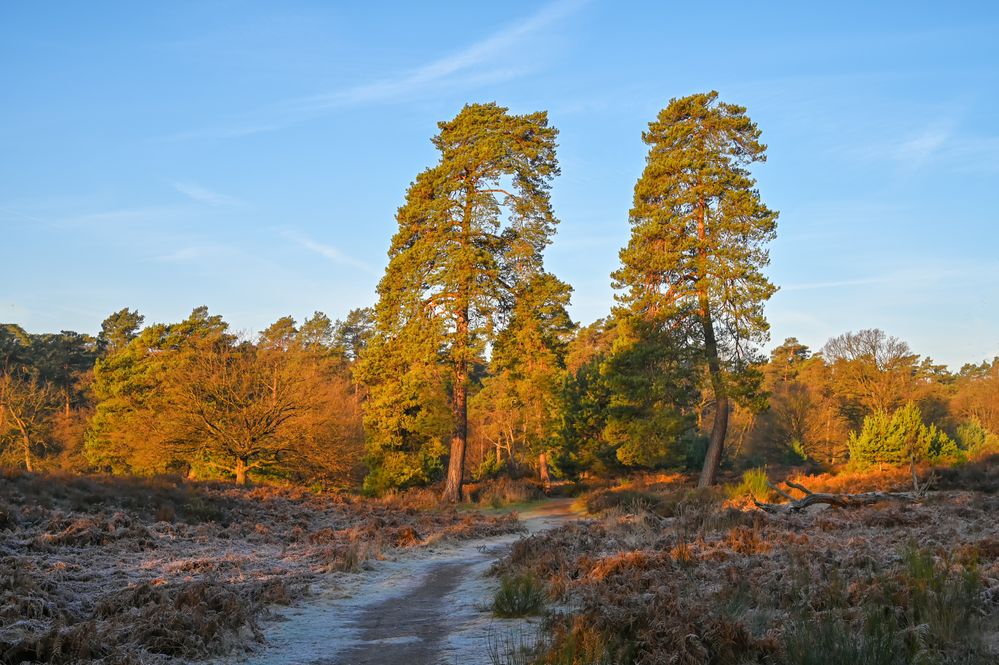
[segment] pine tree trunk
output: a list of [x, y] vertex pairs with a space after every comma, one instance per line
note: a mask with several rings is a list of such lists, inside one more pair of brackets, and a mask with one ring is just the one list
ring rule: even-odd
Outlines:
[[544, 492], [548, 494], [551, 488], [551, 484], [550, 473], [546, 454], [543, 450], [539, 455], [540, 476]]
[[456, 374], [453, 405], [455, 420], [455, 434], [452, 438], [446, 482], [442, 500], [451, 503], [458, 503], [462, 498], [463, 474], [467, 440], [467, 370], [461, 362], [462, 366]]
[[248, 463], [246, 458], [241, 457], [237, 457], [234, 471], [236, 484], [242, 486], [246, 485], [248, 480]]
[[456, 329], [459, 347], [457, 353], [459, 359], [456, 364], [454, 381], [453, 408], [455, 423], [455, 433], [451, 442], [448, 469], [445, 487], [442, 498], [443, 502], [456, 503], [462, 500], [463, 473], [466, 453], [468, 425], [467, 401], [468, 365], [465, 355], [468, 333], [468, 306], [464, 305], [460, 308]]
[[[455, 331], [455, 341], [452, 353], [456, 357], [452, 406], [455, 423], [455, 433], [451, 442], [447, 476], [442, 501], [449, 503], [461, 502], [464, 466], [467, 444], [468, 421], [467, 414], [468, 356], [470, 343], [469, 322], [473, 268], [466, 265], [464, 274], [460, 278], [460, 282], [456, 312]], [[463, 249], [468, 249], [472, 242], [472, 228], [475, 194], [475, 180], [468, 179], [465, 189], [464, 210], [461, 223], [461, 244]]]
[[712, 387], [715, 399], [715, 414], [707, 451], [698, 485], [700, 487], [707, 487], [715, 484], [727, 431], [729, 415], [729, 403], [722, 375], [717, 345], [710, 313], [705, 299], [701, 302], [705, 312], [702, 316], [702, 324], [705, 340], [705, 348]]
[[698, 483], [698, 487], [708, 487], [715, 484], [727, 431], [729, 412], [728, 398], [722, 374], [717, 342], [713, 325], [708, 288], [709, 273], [707, 251], [708, 238], [707, 219], [709, 212], [707, 201], [702, 197], [698, 203], [698, 235], [701, 243], [700, 256], [700, 278], [698, 287], [699, 295], [700, 316], [704, 337], [705, 351], [715, 402], [715, 411], [712, 429], [702, 471]]

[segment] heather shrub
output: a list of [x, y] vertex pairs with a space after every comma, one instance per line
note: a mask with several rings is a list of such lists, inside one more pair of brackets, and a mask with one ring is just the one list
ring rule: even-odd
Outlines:
[[589, 494], [585, 500], [586, 510], [592, 514], [598, 514], [613, 509], [618, 509], [624, 512], [633, 514], [645, 511], [659, 512], [668, 507], [669, 501], [662, 494], [631, 489], [624, 488], [600, 490]]

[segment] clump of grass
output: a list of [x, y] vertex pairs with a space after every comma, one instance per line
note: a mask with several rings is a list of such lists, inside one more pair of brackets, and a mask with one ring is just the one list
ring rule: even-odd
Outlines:
[[532, 665], [536, 663], [539, 650], [544, 638], [543, 634], [532, 634], [521, 631], [520, 633], [498, 636], [492, 633], [488, 636], [487, 649], [490, 665]]
[[980, 596], [981, 582], [976, 565], [938, 568], [931, 553], [911, 545], [903, 551], [904, 568], [902, 578], [908, 609], [909, 621], [912, 626], [925, 626], [928, 639], [941, 646], [965, 643], [979, 633], [979, 618], [982, 601]]
[[864, 618], [862, 631], [856, 631], [849, 621], [840, 615], [815, 616], [795, 623], [792, 628], [784, 633], [783, 644], [786, 662], [790, 665], [902, 665], [909, 662], [893, 614], [881, 608], [870, 608]]
[[769, 485], [769, 478], [764, 468], [754, 468], [748, 470], [743, 473], [740, 483], [735, 485], [725, 485], [725, 491], [729, 498], [734, 500], [749, 497], [761, 502], [769, 501], [773, 493]]
[[0, 501], [0, 532], [5, 531], [13, 531], [17, 528], [19, 521], [18, 512], [15, 507]]
[[530, 574], [524, 573], [513, 575], [506, 575], [500, 578], [500, 586], [494, 597], [491, 609], [496, 616], [504, 618], [516, 618], [540, 614], [544, 608], [547, 598], [543, 585], [538, 578]]

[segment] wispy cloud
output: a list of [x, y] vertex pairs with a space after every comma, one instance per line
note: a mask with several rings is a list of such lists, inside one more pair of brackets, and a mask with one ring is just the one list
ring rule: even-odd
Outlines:
[[322, 256], [337, 264], [358, 269], [370, 275], [378, 276], [378, 272], [364, 261], [351, 256], [331, 245], [320, 243], [293, 231], [286, 231], [281, 234], [286, 238], [306, 249]]
[[798, 291], [811, 290], [844, 288], [878, 284], [899, 283], [912, 280], [913, 276], [889, 275], [883, 275], [850, 279], [822, 281], [783, 285], [780, 287], [782, 291]]
[[955, 110], [922, 126], [900, 131], [887, 130], [884, 136], [861, 142], [861, 138], [836, 150], [852, 159], [867, 163], [892, 163], [903, 172], [913, 172], [932, 167], [974, 171], [993, 170], [999, 165], [999, 161], [996, 157], [996, 149], [999, 145], [999, 136], [973, 135], [962, 129], [959, 110]]
[[463, 86], [477, 86], [509, 80], [523, 75], [532, 69], [536, 63], [526, 63], [522, 66], [510, 65], [511, 56], [517, 55], [523, 63], [527, 59], [525, 42], [533, 35], [577, 11], [588, 0], [556, 0], [524, 19], [494, 33], [464, 49], [410, 70], [367, 83], [284, 101], [245, 117], [242, 122], [233, 122], [221, 127], [183, 132], [169, 136], [165, 140], [187, 140], [207, 138], [232, 138], [274, 131], [326, 112], [345, 107], [406, 99], [416, 95], [437, 92], [446, 87]]
[[193, 201], [215, 207], [233, 206], [240, 204], [239, 200], [233, 197], [214, 191], [192, 182], [174, 182], [173, 187], [176, 191]]
[[119, 225], [127, 225], [158, 224], [176, 219], [178, 215], [182, 213], [181, 209], [170, 207], [138, 207], [111, 210], [82, 214], [63, 218], [56, 220], [56, 225], [68, 227], [97, 227]]
[[155, 261], [160, 262], [175, 263], [196, 261], [207, 258], [215, 257], [233, 253], [230, 248], [218, 245], [195, 245], [184, 247], [171, 253], [154, 257]]
[[952, 126], [935, 126], [926, 128], [914, 136], [903, 140], [898, 144], [893, 152], [893, 157], [909, 168], [918, 168], [926, 164], [948, 146], [954, 135], [954, 130]]
[[[497, 32], [459, 52], [441, 58], [401, 75], [346, 89], [290, 101], [286, 105], [289, 109], [301, 111], [314, 111], [343, 106], [395, 99], [452, 81], [457, 77], [466, 75], [482, 65], [496, 62], [500, 54], [508, 54], [527, 37], [577, 10], [583, 3], [579, 0], [562, 0], [547, 5], [526, 19]], [[487, 80], [517, 76], [523, 69], [495, 69], [484, 73]]]
[[989, 281], [999, 279], [999, 262], [978, 262], [964, 261], [962, 265], [927, 265], [917, 269], [909, 269], [847, 279], [786, 284], [781, 286], [781, 291], [800, 291], [826, 289], [842, 289], [874, 285], [925, 285], [929, 283], [942, 283], [951, 280], [959, 280], [964, 281], [973, 279]]

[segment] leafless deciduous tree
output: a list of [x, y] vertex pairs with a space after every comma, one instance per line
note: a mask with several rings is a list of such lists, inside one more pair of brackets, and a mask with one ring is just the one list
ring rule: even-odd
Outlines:
[[34, 471], [33, 456], [37, 450], [44, 449], [47, 430], [51, 414], [55, 411], [58, 397], [53, 389], [34, 378], [19, 376], [15, 373], [2, 373], [0, 377], [0, 450], [12, 447], [19, 448], [26, 470], [30, 472]]

